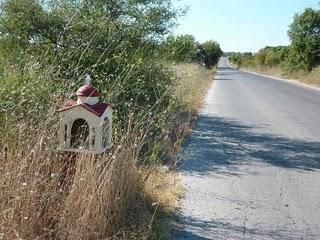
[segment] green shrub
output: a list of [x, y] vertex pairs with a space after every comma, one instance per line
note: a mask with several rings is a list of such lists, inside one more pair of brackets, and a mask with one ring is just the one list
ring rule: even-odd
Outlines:
[[270, 66], [275, 66], [280, 64], [281, 63], [281, 59], [279, 55], [277, 55], [279, 54], [273, 51], [268, 51], [265, 58], [265, 65]]
[[196, 53], [197, 49], [197, 44], [193, 36], [189, 35], [181, 35], [176, 37], [174, 36], [169, 36], [165, 41], [162, 46], [163, 50], [162, 49], [163, 58], [175, 61], [176, 62], [191, 62], [193, 59]]
[[262, 49], [256, 54], [255, 58], [258, 65], [265, 65], [265, 60], [267, 55], [267, 51], [266, 53], [265, 49]]
[[218, 62], [223, 53], [218, 43], [214, 41], [207, 41], [201, 44], [195, 41], [194, 37], [187, 35], [183, 35], [175, 37], [170, 35], [162, 45], [163, 52], [162, 53], [169, 59], [174, 61], [178, 63], [182, 63], [195, 62], [201, 65], [205, 65], [209, 69], [213, 68]]
[[207, 41], [202, 44], [203, 49], [206, 51], [206, 57], [204, 62], [207, 68], [210, 69], [217, 64], [219, 60], [223, 53], [218, 43], [214, 41]]
[[319, 66], [320, 62], [320, 35], [319, 31], [320, 21], [320, 10], [315, 10], [310, 8], [306, 8], [302, 14], [295, 15], [293, 23], [291, 24], [288, 32], [291, 42], [291, 51], [292, 53], [288, 61], [292, 69], [295, 65], [299, 68], [303, 67], [305, 71], [306, 70], [311, 71], [313, 67]]

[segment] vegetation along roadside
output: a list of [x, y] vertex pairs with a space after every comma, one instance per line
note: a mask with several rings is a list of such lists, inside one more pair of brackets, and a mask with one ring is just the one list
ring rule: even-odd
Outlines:
[[320, 39], [319, 35], [320, 17], [320, 11], [314, 9], [306, 8], [303, 13], [295, 15], [293, 22], [290, 26], [288, 31], [288, 35], [291, 41], [290, 46], [266, 47], [261, 49], [256, 53], [228, 53], [230, 62], [242, 68], [247, 69], [261, 73], [272, 75], [283, 78], [296, 79], [302, 82], [319, 87], [320, 85]]
[[[170, 0], [160, 1], [123, 1], [92, 0], [82, 1], [60, 0], [5, 0], [1, 2], [0, 23], [0, 143], [1, 152], [0, 165], [0, 236], [7, 239], [166, 239], [168, 220], [177, 207], [176, 202], [181, 193], [173, 172], [176, 164], [175, 156], [188, 132], [206, 91], [211, 83], [214, 69], [222, 53], [218, 43], [212, 41], [197, 43], [192, 36], [170, 36], [170, 30], [181, 12], [173, 8]], [[115, 110], [113, 134], [115, 147], [98, 158], [88, 154], [70, 155], [57, 152], [58, 106], [67, 99], [74, 98], [73, 93], [83, 84], [85, 75], [90, 75], [94, 86], [101, 92], [103, 101], [112, 103]]]

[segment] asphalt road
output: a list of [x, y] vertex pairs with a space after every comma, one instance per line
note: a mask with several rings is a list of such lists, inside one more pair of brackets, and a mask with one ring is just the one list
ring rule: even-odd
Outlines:
[[182, 183], [186, 189], [186, 195], [181, 204], [181, 211], [178, 216], [178, 225], [182, 228], [176, 227], [171, 239], [256, 239], [260, 240], [269, 239], [320, 239], [320, 91], [232, 69], [222, 60], [214, 82], [206, 97], [206, 105], [202, 111], [191, 135], [180, 154], [181, 164], [179, 170]]

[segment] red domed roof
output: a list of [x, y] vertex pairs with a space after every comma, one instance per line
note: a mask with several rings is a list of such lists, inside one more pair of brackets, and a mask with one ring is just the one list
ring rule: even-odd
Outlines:
[[108, 109], [111, 111], [113, 111], [111, 105], [104, 103], [99, 103], [95, 105], [89, 105], [85, 103], [77, 103], [77, 102], [73, 100], [70, 100], [64, 104], [58, 111], [58, 112], [62, 112], [70, 110], [76, 107], [80, 106], [91, 112], [96, 115], [96, 116], [101, 117], [106, 110]]
[[97, 89], [93, 87], [93, 86], [89, 84], [86, 84], [81, 87], [80, 87], [76, 93], [77, 96], [86, 97], [99, 97], [100, 95], [100, 94]]

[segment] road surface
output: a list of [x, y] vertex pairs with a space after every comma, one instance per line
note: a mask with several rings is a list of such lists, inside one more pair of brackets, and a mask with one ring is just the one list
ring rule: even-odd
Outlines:
[[180, 170], [181, 180], [186, 189], [186, 194], [182, 202], [181, 209], [172, 239], [220, 239], [224, 240], [241, 239], [277, 239], [282, 240], [291, 239], [320, 239], [320, 91], [269, 78], [243, 72], [229, 67], [224, 59], [220, 64], [219, 71], [211, 88], [206, 97], [206, 104], [187, 143], [180, 154], [181, 162]]

